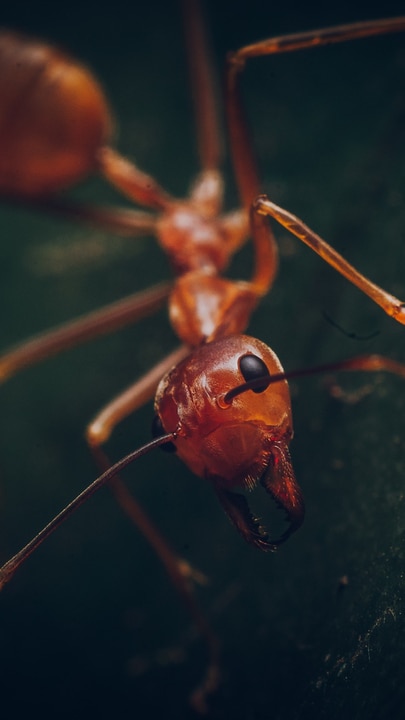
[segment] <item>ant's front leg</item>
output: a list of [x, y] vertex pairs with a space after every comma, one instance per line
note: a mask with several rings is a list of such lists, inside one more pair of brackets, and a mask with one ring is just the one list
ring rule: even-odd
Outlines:
[[[240, 77], [247, 60], [257, 57], [314, 48], [336, 43], [385, 34], [405, 31], [405, 17], [399, 17], [362, 22], [315, 30], [272, 38], [245, 46], [228, 56], [226, 83], [226, 101], [232, 157], [240, 194], [245, 205], [252, 205], [254, 213], [274, 218], [317, 253], [330, 265], [368, 296], [389, 315], [402, 324], [405, 324], [405, 308], [404, 303], [369, 280], [352, 266], [345, 259], [294, 215], [276, 205], [265, 196], [260, 195], [258, 179], [251, 139], [244, 116], [244, 108], [240, 95]], [[252, 233], [255, 239], [257, 235], [252, 220]], [[269, 227], [269, 238], [274, 242], [273, 234]]]
[[272, 217], [320, 256], [325, 261], [369, 297], [390, 316], [401, 324], [405, 324], [405, 303], [376, 285], [358, 271], [324, 240], [307, 226], [296, 216], [273, 203], [265, 196], [259, 196], [253, 205], [254, 211], [259, 215]]
[[[191, 567], [189, 563], [177, 555], [132, 494], [128, 490], [118, 473], [109, 482], [109, 486], [121, 508], [151, 545], [162, 563], [172, 583], [205, 642], [208, 654], [208, 661], [205, 674], [199, 685], [192, 694], [191, 701], [198, 711], [204, 711], [207, 696], [213, 693], [218, 686], [220, 677], [218, 641], [199, 605], [193, 593], [192, 582], [204, 583], [206, 579], [202, 574]], [[111, 463], [102, 446], [108, 439], [114, 429], [122, 420], [145, 404], [154, 395], [157, 385], [165, 373], [184, 358], [190, 352], [186, 346], [182, 345], [156, 365], [149, 372], [101, 410], [89, 425], [86, 432], [86, 439], [96, 463], [103, 473], [111, 467]]]

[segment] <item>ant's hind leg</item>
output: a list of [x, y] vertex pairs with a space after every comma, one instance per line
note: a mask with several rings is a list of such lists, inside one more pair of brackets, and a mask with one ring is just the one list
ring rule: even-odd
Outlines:
[[220, 126], [217, 107], [215, 82], [208, 43], [200, 4], [194, 0], [182, 0], [182, 10], [184, 21], [190, 79], [194, 109], [200, 162], [203, 173], [218, 170], [221, 159], [222, 149]]

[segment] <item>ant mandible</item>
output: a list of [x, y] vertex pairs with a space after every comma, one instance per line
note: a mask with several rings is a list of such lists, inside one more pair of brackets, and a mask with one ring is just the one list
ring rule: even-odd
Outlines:
[[[39, 544], [79, 505], [108, 480], [118, 500], [156, 550], [207, 639], [211, 655], [210, 669], [199, 692], [200, 699], [217, 684], [217, 645], [189, 591], [187, 581], [192, 570], [173, 553], [117, 476], [121, 469], [156, 446], [175, 451], [194, 473], [210, 481], [225, 511], [244, 538], [259, 549], [273, 551], [302, 525], [305, 510], [302, 495], [294, 476], [288, 448], [293, 432], [287, 378], [328, 369], [369, 371], [384, 370], [405, 376], [405, 366], [380, 356], [364, 356], [318, 368], [285, 374], [276, 354], [260, 341], [242, 334], [256, 305], [270, 288], [277, 271], [277, 248], [267, 217], [276, 219], [397, 320], [405, 325], [404, 304], [365, 278], [301, 221], [260, 194], [260, 183], [239, 94], [239, 76], [247, 59], [261, 55], [287, 52], [405, 29], [405, 17], [366, 22], [275, 38], [245, 47], [229, 56], [226, 77], [226, 104], [231, 154], [243, 209], [222, 214], [222, 177], [219, 171], [219, 131], [212, 89], [212, 76], [198, 2], [184, 2], [198, 132], [201, 170], [186, 200], [173, 199], [158, 183], [109, 146], [112, 122], [103, 92], [89, 71], [55, 49], [10, 33], [0, 36], [0, 91], [11, 116], [1, 132], [0, 193], [11, 200], [130, 235], [154, 233], [175, 271], [175, 285], [161, 284], [24, 343], [0, 357], [0, 379], [4, 381], [25, 367], [153, 313], [168, 300], [170, 319], [182, 345], [103, 409], [90, 424], [85, 435], [97, 463], [105, 472], [0, 570], [0, 586], [4, 585]], [[112, 467], [102, 447], [118, 424], [155, 395], [155, 439]], [[157, 213], [74, 205], [56, 194], [96, 171], [133, 201]], [[234, 491], [237, 486], [251, 487], [259, 481], [286, 513], [289, 527], [280, 538], [271, 538], [253, 517], [244, 496]], [[234, 253], [252, 236], [256, 265], [250, 281], [232, 281], [221, 276]], [[15, 114], [12, 108], [23, 99], [24, 106]]]

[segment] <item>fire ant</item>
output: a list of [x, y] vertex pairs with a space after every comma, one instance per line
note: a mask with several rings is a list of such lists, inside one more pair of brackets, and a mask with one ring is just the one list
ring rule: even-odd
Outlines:
[[[222, 179], [218, 171], [219, 159], [217, 117], [212, 103], [211, 76], [197, 4], [186, 2], [188, 35], [193, 52], [192, 74], [199, 129], [201, 171], [186, 202], [172, 199], [155, 181], [110, 147], [110, 114], [101, 89], [87, 71], [54, 50], [31, 44], [13, 35], [3, 36], [3, 63], [10, 57], [10, 67], [27, 52], [27, 65], [15, 73], [15, 88], [41, 76], [43, 66], [50, 74], [49, 86], [44, 85], [44, 108], [49, 101], [49, 90], [69, 68], [72, 91], [84, 100], [81, 114], [69, 122], [67, 110], [70, 87], [51, 95], [52, 107], [60, 100], [58, 125], [41, 123], [50, 113], [35, 115], [41, 84], [31, 84], [32, 96], [25, 94], [26, 111], [6, 131], [0, 167], [0, 192], [12, 200], [124, 233], [154, 232], [168, 256], [177, 277], [173, 289], [165, 283], [25, 344], [2, 355], [0, 371], [4, 380], [17, 371], [100, 334], [115, 329], [155, 311], [169, 298], [170, 319], [182, 345], [110, 404], [89, 425], [86, 438], [101, 469], [111, 465], [102, 448], [116, 424], [151, 398], [157, 385], [155, 440], [110, 468], [27, 546], [3, 566], [1, 578], [4, 585], [21, 563], [68, 514], [102, 484], [109, 480], [119, 502], [154, 546], [208, 641], [212, 659], [196, 703], [217, 685], [218, 666], [216, 642], [187, 587], [191, 569], [180, 563], [116, 475], [125, 465], [159, 445], [176, 453], [194, 472], [210, 481], [228, 516], [245, 539], [257, 548], [273, 551], [302, 524], [304, 509], [302, 494], [294, 475], [288, 449], [293, 432], [287, 378], [327, 370], [385, 370], [405, 376], [404, 366], [381, 356], [363, 356], [325, 366], [286, 374], [272, 351], [259, 341], [242, 334], [256, 305], [270, 288], [277, 270], [277, 250], [268, 217], [274, 218], [303, 241], [403, 325], [405, 312], [401, 302], [365, 279], [302, 222], [261, 195], [261, 187], [239, 97], [239, 73], [248, 57], [281, 52], [405, 29], [405, 18], [366, 23], [293, 36], [243, 48], [228, 59], [226, 100], [231, 152], [243, 210], [222, 214]], [[104, 209], [71, 203], [53, 192], [62, 191], [96, 170], [123, 193], [156, 213]], [[244, 497], [235, 492], [235, 486], [250, 486], [259, 481], [287, 514], [288, 528], [280, 538], [269, 537], [253, 516]], [[251, 280], [231, 281], [221, 276], [231, 256], [251, 236], [254, 244], [255, 266]], [[32, 69], [32, 77], [25, 76], [26, 68]], [[35, 148], [40, 140], [39, 160]], [[47, 155], [53, 162], [40, 162]]]

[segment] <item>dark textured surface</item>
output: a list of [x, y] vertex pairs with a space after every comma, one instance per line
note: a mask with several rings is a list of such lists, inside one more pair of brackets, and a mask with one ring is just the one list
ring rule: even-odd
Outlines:
[[[402, 718], [405, 699], [403, 672], [405, 650], [404, 629], [404, 384], [400, 379], [386, 376], [339, 377], [347, 403], [333, 397], [324, 378], [306, 379], [292, 384], [296, 436], [291, 449], [296, 473], [306, 496], [307, 516], [303, 529], [274, 557], [246, 547], [226, 520], [211, 491], [171, 457], [151, 454], [126, 474], [132, 486], [178, 551], [210, 577], [210, 585], [198, 593], [223, 643], [224, 684], [212, 703], [212, 717], [251, 720], [274, 718]], [[106, 490], [75, 515], [30, 561], [0, 597], [0, 682], [2, 701], [15, 718], [35, 709], [43, 717], [188, 717], [187, 696], [203, 668], [204, 650], [199, 642], [189, 642], [189, 622], [152, 552], [118, 511]], [[358, 267], [395, 294], [404, 297], [404, 37], [392, 37], [253, 62], [245, 76], [245, 93], [266, 189], [275, 200], [301, 216]], [[86, 423], [101, 405], [174, 346], [174, 339], [163, 315], [25, 372], [1, 389], [0, 486], [0, 551], [5, 560], [96, 474], [81, 436]], [[54, 39], [88, 62], [104, 81], [120, 127], [118, 146], [174, 193], [184, 193], [197, 166], [184, 56], [177, 7], [164, 2], [124, 10], [120, 1], [92, 16], [89, 5], [72, 2], [43, 13], [40, 4], [10, 6], [3, 23]], [[145, 286], [169, 273], [152, 240], [122, 241], [96, 231], [2, 207], [0, 271], [1, 343], [4, 347], [37, 331]], [[405, 359], [404, 331], [292, 238], [277, 229], [281, 247], [281, 269], [273, 290], [254, 317], [250, 331], [273, 346], [286, 368], [303, 367], [371, 351]], [[214, 48], [220, 63], [226, 50], [268, 35], [365, 18], [363, 3], [344, 3], [332, 10], [266, 7], [254, 0], [248, 3], [208, 3]], [[117, 431], [108, 448], [115, 459], [149, 439], [151, 408], [147, 407]], [[82, 188], [82, 196], [102, 202], [117, 199], [102, 183], [92, 182]], [[367, 18], [400, 13], [402, 3], [388, 2], [368, 8]], [[248, 251], [234, 273], [246, 273]], [[236, 203], [231, 184], [229, 202]]]

